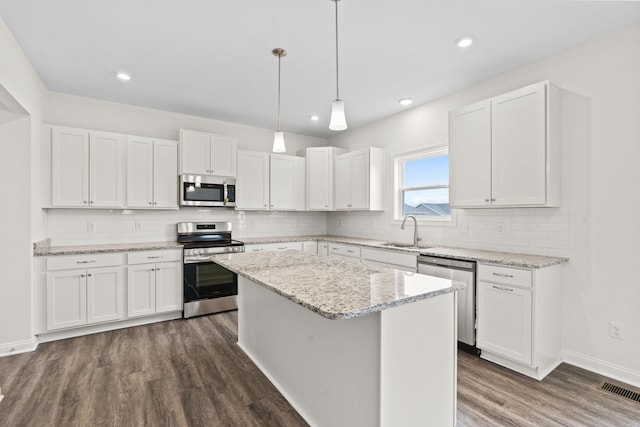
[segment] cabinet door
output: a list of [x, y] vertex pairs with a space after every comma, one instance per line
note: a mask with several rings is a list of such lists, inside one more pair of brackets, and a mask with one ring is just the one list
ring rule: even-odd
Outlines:
[[128, 266], [128, 317], [137, 317], [152, 314], [156, 312], [155, 299], [156, 295], [155, 288], [155, 264], [141, 264], [143, 265]]
[[54, 330], [87, 324], [86, 302], [86, 270], [68, 270], [63, 271], [47, 273], [46, 277], [47, 287], [47, 330]]
[[177, 157], [178, 151], [178, 145], [176, 141], [159, 140], [155, 140], [154, 145], [153, 190], [153, 206], [156, 208], [178, 208], [178, 161]]
[[183, 289], [182, 272], [182, 262], [171, 262], [169, 263], [162, 263], [156, 264], [155, 270], [156, 284], [156, 313], [171, 311], [182, 310], [183, 307], [182, 302]]
[[449, 147], [450, 169], [450, 207], [470, 207], [487, 206], [491, 204], [491, 106], [490, 101], [486, 100], [449, 113]]
[[539, 83], [499, 96], [492, 99], [492, 192], [493, 204], [497, 206], [544, 205], [546, 198], [546, 83]]
[[120, 267], [112, 268], [99, 268], [87, 270], [87, 323], [94, 323], [122, 319], [124, 315], [123, 300], [124, 285], [123, 278], [123, 268]]
[[295, 210], [297, 205], [296, 188], [296, 157], [283, 155], [270, 155], [270, 208], [276, 210]]
[[328, 256], [329, 244], [326, 242], [318, 242], [318, 248], [317, 246], [318, 255], [327, 256]]
[[477, 319], [478, 325], [477, 346], [482, 349], [523, 363], [530, 364], [532, 359], [532, 330], [531, 291], [508, 286], [479, 281], [478, 285], [477, 304]]
[[154, 164], [154, 154], [153, 139], [140, 137], [129, 137], [127, 143], [127, 206], [132, 207], [149, 208], [153, 206], [153, 186]]
[[211, 175], [236, 177], [237, 173], [236, 169], [237, 159], [237, 142], [236, 138], [219, 135], [211, 135]]
[[330, 175], [332, 169], [329, 165], [334, 161], [330, 150], [326, 148], [309, 148], [306, 153], [307, 157], [306, 161], [307, 171], [307, 208], [310, 210], [328, 210], [332, 208], [332, 202], [331, 198], [333, 189], [333, 182]]
[[90, 134], [90, 143], [89, 148], [90, 160], [89, 164], [90, 202], [90, 207], [120, 207], [124, 206], [125, 196], [125, 175], [124, 138], [122, 135], [102, 132], [92, 132]]
[[89, 132], [85, 130], [53, 127], [52, 131], [51, 162], [52, 207], [89, 207]]
[[236, 199], [237, 209], [267, 210], [269, 202], [269, 156], [267, 153], [238, 150], [238, 161]]
[[351, 159], [350, 164], [350, 209], [369, 209], [369, 197], [370, 193], [369, 180], [370, 173], [369, 150], [362, 150], [364, 151], [355, 152], [350, 155]]
[[211, 153], [210, 134], [201, 132], [181, 130], [180, 135], [180, 153], [181, 173], [186, 174], [196, 174], [205, 175], [210, 174], [211, 169], [210, 165], [211, 157]]
[[334, 190], [335, 204], [335, 208], [345, 210], [350, 209], [351, 205], [350, 201], [351, 191], [350, 162], [351, 158], [349, 154], [348, 154], [335, 157], [335, 166], [334, 170], [335, 180]]

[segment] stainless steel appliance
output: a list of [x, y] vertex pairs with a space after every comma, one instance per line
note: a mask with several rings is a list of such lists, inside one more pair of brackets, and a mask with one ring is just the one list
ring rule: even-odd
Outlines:
[[236, 180], [233, 178], [202, 175], [192, 175], [184, 174], [179, 177], [180, 197], [180, 206], [187, 206], [222, 207], [235, 207], [236, 187]]
[[232, 227], [230, 222], [212, 222], [208, 223], [177, 223], [178, 242], [184, 245], [183, 264], [183, 277], [184, 297], [183, 318], [237, 309], [237, 275], [214, 262], [210, 256], [216, 254], [244, 252], [244, 243], [232, 239], [231, 233]]
[[458, 334], [458, 347], [463, 350], [479, 355], [480, 351], [476, 346], [476, 281], [475, 277], [476, 267], [476, 263], [471, 261], [466, 261], [422, 255], [418, 256], [418, 273], [454, 280], [466, 283], [467, 287], [463, 290], [458, 292], [457, 314]]

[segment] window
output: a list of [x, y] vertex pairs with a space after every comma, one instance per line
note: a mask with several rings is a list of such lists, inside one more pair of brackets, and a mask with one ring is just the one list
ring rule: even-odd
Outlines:
[[395, 219], [399, 220], [408, 215], [414, 215], [418, 220], [437, 221], [451, 221], [451, 212], [449, 206], [449, 161], [447, 148], [439, 148], [397, 157], [394, 162], [396, 179], [395, 192]]

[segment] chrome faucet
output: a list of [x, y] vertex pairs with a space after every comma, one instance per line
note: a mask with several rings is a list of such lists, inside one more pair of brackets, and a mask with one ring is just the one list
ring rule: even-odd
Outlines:
[[414, 234], [413, 243], [417, 248], [419, 242], [423, 239], [419, 237], [418, 238], [417, 221], [414, 215], [409, 215], [404, 218], [402, 223], [401, 225], [401, 229], [405, 230], [405, 223], [408, 218], [409, 218], [413, 219], [414, 223]]

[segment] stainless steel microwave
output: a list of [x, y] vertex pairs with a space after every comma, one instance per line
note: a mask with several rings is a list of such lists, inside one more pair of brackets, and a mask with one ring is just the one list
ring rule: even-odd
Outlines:
[[192, 175], [184, 174], [180, 176], [180, 206], [227, 207], [235, 207], [236, 193], [236, 180], [232, 178], [202, 175]]

